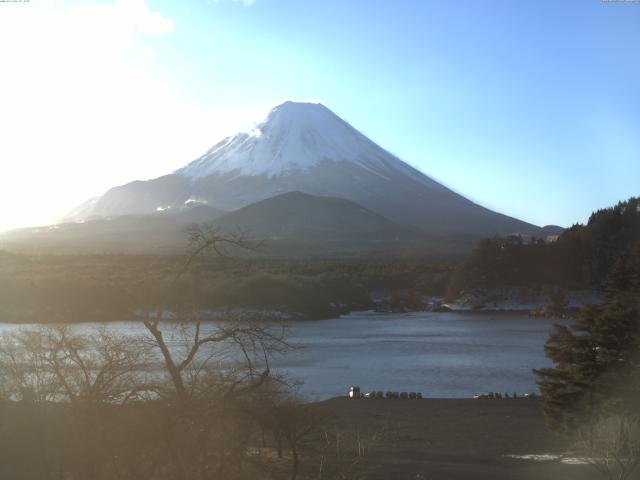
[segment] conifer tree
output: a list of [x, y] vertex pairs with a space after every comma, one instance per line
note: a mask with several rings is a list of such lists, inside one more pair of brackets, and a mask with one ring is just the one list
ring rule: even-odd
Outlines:
[[555, 363], [555, 367], [534, 370], [541, 390], [546, 419], [550, 428], [566, 432], [593, 421], [595, 416], [623, 414], [640, 417], [640, 245], [620, 258], [609, 279], [604, 305], [586, 307], [571, 326], [555, 325], [545, 346], [546, 355]]

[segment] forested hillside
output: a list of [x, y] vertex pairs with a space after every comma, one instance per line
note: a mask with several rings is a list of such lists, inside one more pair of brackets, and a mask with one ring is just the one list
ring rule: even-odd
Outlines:
[[466, 291], [504, 286], [529, 286], [552, 285], [568, 289], [581, 288], [601, 289], [611, 270], [619, 257], [640, 242], [640, 198], [633, 197], [612, 207], [599, 210], [591, 215], [586, 225], [576, 224], [562, 233], [556, 241], [533, 238], [526, 241], [517, 236], [499, 237], [482, 240], [470, 256], [457, 267], [451, 277], [448, 288], [448, 297], [454, 298]]
[[230, 308], [278, 310], [302, 318], [332, 318], [352, 310], [375, 308], [373, 299], [380, 291], [390, 307], [422, 309], [421, 299], [423, 295], [443, 295], [448, 275], [458, 258], [431, 258], [409, 259], [390, 258], [342, 260], [323, 259], [313, 260], [200, 258], [178, 282], [174, 281], [186, 258], [178, 256], [104, 255], [37, 256], [0, 253], [0, 322], [62, 322], [128, 320], [136, 310], [156, 308], [167, 303], [184, 308], [225, 310]]

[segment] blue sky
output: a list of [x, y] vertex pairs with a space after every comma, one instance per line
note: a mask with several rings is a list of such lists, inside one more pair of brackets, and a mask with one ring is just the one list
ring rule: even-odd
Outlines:
[[[97, 86], [84, 95], [109, 93], [114, 99], [81, 114], [95, 117], [101, 134], [88, 133], [94, 143], [67, 153], [64, 140], [59, 142], [59, 157], [77, 158], [63, 170], [84, 178], [82, 188], [71, 189], [56, 208], [62, 210], [117, 183], [156, 176], [180, 167], [242, 123], [286, 99], [317, 99], [396, 156], [478, 203], [537, 224], [585, 222], [590, 212], [640, 192], [640, 3], [583, 1], [357, 1], [231, 0], [179, 2], [167, 0], [131, 0], [137, 9], [122, 46], [112, 51], [110, 35], [121, 35], [123, 29], [109, 30], [96, 43], [95, 51], [71, 52], [70, 65], [83, 65], [77, 60], [93, 56], [98, 72], [108, 57], [109, 74], [87, 79]], [[49, 2], [41, 7], [32, 1], [27, 7], [10, 7], [13, 15], [25, 17], [27, 9], [40, 10], [41, 21], [48, 25], [84, 6], [98, 3], [122, 15], [124, 2]], [[111, 115], [136, 118], [135, 127], [107, 129], [128, 120], [99, 124]], [[96, 141], [111, 150], [101, 158], [87, 152]], [[72, 17], [78, 22], [99, 21], [101, 12], [96, 15]], [[77, 101], [76, 88], [67, 92], [67, 106]], [[140, 91], [124, 86], [111, 92], [115, 85], [141, 84]], [[7, 9], [0, 3], [0, 22]], [[26, 53], [38, 59], [38, 48]], [[52, 29], [51, 36], [61, 35], [61, 29]], [[55, 132], [56, 121], [45, 126]], [[43, 157], [40, 151], [32, 151], [32, 157]], [[24, 162], [34, 161], [22, 152]]]

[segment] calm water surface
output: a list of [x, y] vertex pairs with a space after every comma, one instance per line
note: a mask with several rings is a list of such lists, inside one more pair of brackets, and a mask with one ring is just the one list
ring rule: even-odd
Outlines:
[[475, 393], [492, 391], [525, 393], [538, 390], [531, 369], [551, 365], [544, 355], [543, 347], [553, 320], [534, 318], [519, 314], [478, 314], [442, 313], [380, 314], [362, 311], [339, 319], [295, 324], [291, 329], [292, 339], [304, 347], [279, 361], [278, 365], [295, 378], [304, 379], [303, 391], [309, 395], [321, 398], [345, 394], [349, 385], [359, 385], [364, 390], [399, 390], [420, 391], [430, 397], [469, 397]]
[[[543, 347], [553, 320], [534, 318], [519, 314], [478, 314], [421, 312], [406, 314], [380, 314], [369, 312], [356, 312], [338, 319], [290, 323], [289, 328], [289, 340], [301, 348], [273, 360], [274, 369], [304, 382], [300, 391], [311, 399], [321, 399], [345, 394], [350, 385], [359, 385], [364, 391], [373, 390], [421, 391], [427, 397], [469, 397], [475, 393], [492, 391], [525, 393], [538, 390], [531, 369], [551, 365], [544, 355]], [[144, 333], [144, 327], [138, 322], [114, 322], [108, 327], [126, 334]], [[0, 323], [0, 333], [25, 327]], [[73, 328], [91, 329], [96, 324], [82, 324]]]

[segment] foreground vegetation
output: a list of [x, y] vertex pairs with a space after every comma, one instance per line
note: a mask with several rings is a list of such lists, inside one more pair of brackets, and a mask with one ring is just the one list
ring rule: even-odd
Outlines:
[[[226, 244], [243, 246], [242, 240], [206, 235], [196, 238], [192, 252], [179, 270], [167, 272], [165, 284], [170, 295], [161, 298], [151, 295], [146, 301], [154, 307], [140, 313], [144, 336], [115, 336], [104, 326], [84, 336], [73, 332], [68, 326], [26, 328], [2, 337], [0, 344], [0, 478], [21, 479], [175, 479], [180, 480], [278, 478], [284, 449], [291, 453], [286, 468], [288, 477], [296, 480], [306, 437], [318, 433], [324, 417], [295, 397], [295, 385], [270, 372], [270, 359], [289, 350], [284, 328], [271, 318], [258, 315], [228, 315], [223, 322], [203, 324], [198, 311], [183, 300], [176, 303], [193, 285], [188, 276], [196, 258], [205, 257], [208, 250], [216, 252]], [[175, 314], [171, 322], [163, 320], [168, 309]], [[258, 451], [272, 446], [273, 458]]]
[[571, 439], [574, 445], [606, 478], [622, 480], [637, 478], [640, 465], [640, 244], [632, 250], [618, 259], [607, 281], [605, 305], [590, 306], [581, 311], [571, 326], [555, 325], [545, 347], [546, 354], [555, 362], [555, 367], [535, 370], [542, 394], [545, 415], [549, 427]]
[[[264, 478], [270, 470], [286, 471], [289, 478], [296, 478], [300, 455], [305, 452], [304, 441], [309, 435], [318, 433], [325, 419], [319, 412], [295, 398], [295, 391], [284, 379], [271, 375], [267, 361], [271, 355], [288, 347], [280, 332], [253, 321], [221, 325], [205, 335], [200, 333], [198, 324], [176, 330], [165, 329], [154, 319], [147, 319], [148, 336], [138, 338], [115, 337], [104, 328], [85, 336], [73, 334], [66, 328], [29, 329], [2, 339], [0, 349], [0, 477], [15, 479], [207, 479]], [[269, 447], [273, 455], [259, 455], [259, 449]], [[289, 451], [290, 462], [276, 461]]]

